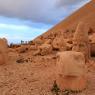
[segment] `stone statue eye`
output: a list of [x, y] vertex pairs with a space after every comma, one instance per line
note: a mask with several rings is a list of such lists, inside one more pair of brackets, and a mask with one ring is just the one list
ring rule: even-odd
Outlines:
[[77, 43], [72, 44], [75, 46], [77, 46]]
[[79, 44], [79, 47], [84, 47], [84, 44]]

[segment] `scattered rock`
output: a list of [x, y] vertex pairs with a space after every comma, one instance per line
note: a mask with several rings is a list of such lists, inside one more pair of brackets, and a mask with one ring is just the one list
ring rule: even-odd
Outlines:
[[42, 40], [39, 36], [39, 38], [34, 40], [33, 43], [35, 43], [35, 45], [42, 45], [44, 43], [43, 40], [43, 38]]
[[95, 43], [95, 32], [94, 34], [89, 36], [89, 39], [91, 43]]
[[20, 55], [16, 62], [19, 63], [24, 63], [24, 58], [21, 56]]
[[52, 51], [52, 46], [49, 44], [44, 44], [41, 46], [39, 46], [40, 55], [44, 56], [45, 55], [50, 54]]
[[62, 36], [59, 37], [59, 36], [55, 38], [52, 43], [53, 49], [55, 49], [61, 51], [65, 51], [66, 49], [66, 44], [64, 40], [64, 37]]
[[37, 46], [35, 45], [31, 45], [29, 49], [30, 50], [37, 50]]
[[24, 53], [28, 51], [29, 50], [29, 46], [27, 45], [21, 45], [21, 47], [19, 47], [16, 49], [18, 53]]
[[51, 38], [50, 40], [49, 38], [47, 41], [46, 40], [44, 44], [51, 44], [52, 42]]
[[36, 50], [33, 54], [33, 56], [40, 55], [40, 49]]

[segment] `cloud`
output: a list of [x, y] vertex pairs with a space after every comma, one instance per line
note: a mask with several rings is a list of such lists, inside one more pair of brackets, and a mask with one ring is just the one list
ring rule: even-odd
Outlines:
[[59, 0], [58, 2], [59, 6], [66, 6], [66, 7], [71, 5], [75, 5], [80, 3], [83, 2], [81, 3], [85, 2], [85, 3], [91, 0]]
[[0, 23], [0, 36], [1, 38], [4, 37], [8, 39], [9, 43], [12, 43], [10, 42], [14, 43], [18, 43], [22, 40], [27, 41], [32, 40], [36, 37], [40, 35], [44, 32], [48, 30], [47, 28], [42, 28], [44, 29], [32, 27], [23, 25], [18, 25], [8, 24], [4, 24]]
[[22, 25], [18, 26], [20, 25], [7, 24], [4, 24], [0, 23], [0, 28], [13, 29], [18, 30], [27, 29], [29, 27]]
[[[10, 17], [18, 18], [22, 19], [26, 19], [36, 22], [46, 23], [53, 24], [57, 22], [68, 15], [72, 10], [71, 11], [67, 9], [69, 8], [67, 7], [73, 6], [77, 4], [77, 6], [79, 2], [83, 2], [87, 3], [86, 2], [91, 0], [0, 0], [0, 15]], [[75, 6], [74, 9], [76, 9]]]

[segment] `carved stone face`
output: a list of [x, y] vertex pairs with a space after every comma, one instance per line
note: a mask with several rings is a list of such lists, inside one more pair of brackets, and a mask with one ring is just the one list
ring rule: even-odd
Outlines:
[[39, 47], [40, 53], [42, 55], [46, 55], [52, 52], [52, 46], [48, 44], [43, 44], [43, 45]]
[[89, 44], [88, 44], [84, 42], [80, 42], [74, 41], [73, 44], [73, 48], [72, 49], [73, 51], [82, 52], [84, 55], [86, 59], [87, 60], [90, 56], [90, 49]]
[[54, 49], [58, 49], [58, 50], [62, 51], [66, 50], [66, 42], [65, 42], [63, 37], [62, 36], [60, 37], [56, 37], [53, 41], [52, 45]]
[[[62, 52], [58, 54], [58, 58], [56, 66], [57, 72], [57, 82], [59, 86], [63, 89], [65, 88], [66, 89], [76, 89], [74, 90], [78, 89], [81, 90], [79, 89], [84, 88], [84, 84], [86, 71], [85, 60], [84, 55], [82, 53], [73, 51], [65, 51], [67, 52]], [[83, 85], [83, 87], [80, 87], [80, 81]], [[84, 83], [82, 83], [83, 81]]]

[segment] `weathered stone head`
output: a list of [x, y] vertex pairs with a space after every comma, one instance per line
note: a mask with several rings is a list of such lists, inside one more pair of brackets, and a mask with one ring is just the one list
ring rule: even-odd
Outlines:
[[55, 49], [61, 51], [65, 51], [66, 49], [66, 43], [63, 36], [59, 36], [55, 37], [55, 38], [52, 43], [53, 49]]
[[73, 38], [73, 46], [72, 50], [75, 51], [82, 52], [84, 55], [86, 59], [86, 62], [88, 60], [90, 56], [90, 52], [89, 39], [88, 34], [89, 28], [85, 23], [81, 22], [80, 22], [77, 27], [76, 31]]
[[46, 55], [51, 53], [52, 51], [52, 46], [49, 44], [44, 44], [40, 46], [39, 45], [39, 49], [40, 53], [39, 51], [40, 55]]
[[0, 37], [0, 65], [3, 64], [7, 63], [8, 59], [7, 61], [8, 57], [8, 47], [7, 40], [5, 38], [1, 39]]
[[56, 79], [57, 84], [61, 90], [69, 90], [78, 91], [83, 90], [86, 86], [86, 71], [85, 60], [84, 56], [81, 52], [69, 51], [66, 51], [58, 53], [58, 59], [56, 65], [57, 72]]
[[39, 49], [33, 54], [36, 55], [43, 55], [41, 56], [47, 55], [51, 53], [52, 53], [52, 46], [49, 44], [43, 44], [37, 48]]

